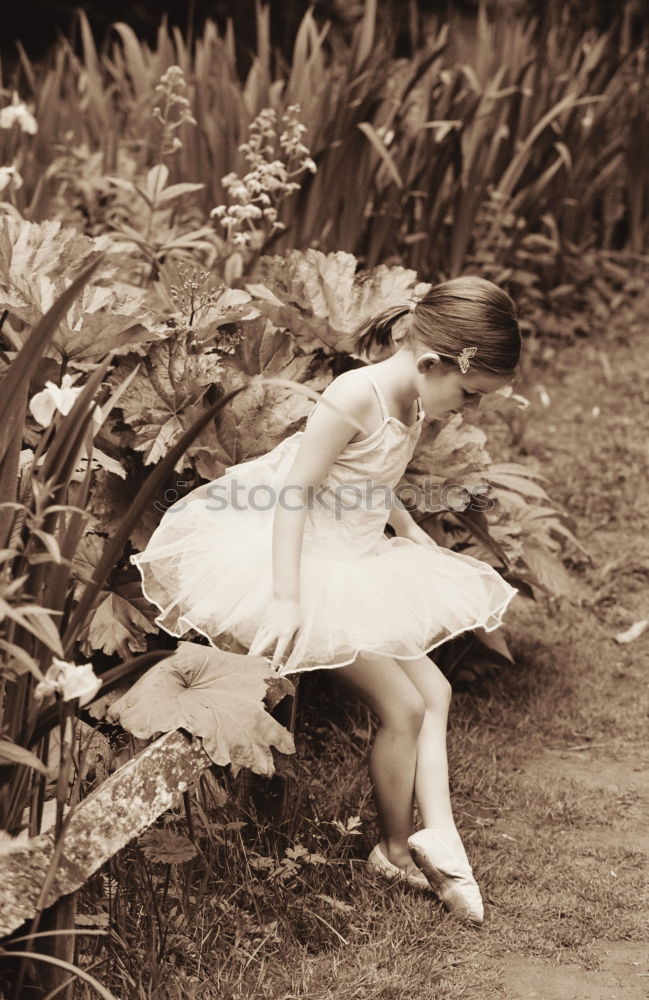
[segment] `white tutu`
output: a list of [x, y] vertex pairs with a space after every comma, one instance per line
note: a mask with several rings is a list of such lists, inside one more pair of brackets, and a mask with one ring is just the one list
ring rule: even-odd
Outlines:
[[[423, 412], [411, 427], [390, 416], [380, 395], [384, 424], [365, 440], [347, 445], [335, 462], [324, 487], [330, 491], [308, 511], [300, 570], [301, 624], [281, 670], [284, 674], [351, 664], [359, 652], [371, 652], [406, 659], [416, 658], [462, 632], [480, 627], [491, 630], [499, 626], [506, 608], [517, 592], [489, 564], [446, 549], [384, 534], [387, 511], [376, 482], [392, 491], [405, 472], [421, 428]], [[144, 552], [130, 557], [141, 571], [144, 595], [160, 609], [155, 623], [178, 638], [193, 628], [216, 646], [227, 644], [231, 637], [247, 650], [264, 618], [273, 594], [272, 539], [274, 509], [303, 434], [298, 431], [265, 455], [229, 469], [224, 476], [193, 491], [167, 511]], [[367, 505], [368, 485], [375, 491], [373, 505]]]

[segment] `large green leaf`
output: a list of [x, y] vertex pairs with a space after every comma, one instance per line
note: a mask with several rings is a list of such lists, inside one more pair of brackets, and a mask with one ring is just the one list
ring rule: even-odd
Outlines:
[[196, 856], [197, 849], [190, 839], [167, 828], [151, 828], [138, 838], [138, 842], [146, 857], [155, 862], [167, 864], [183, 864]]
[[258, 265], [258, 282], [247, 286], [257, 308], [271, 319], [276, 326], [288, 328], [301, 348], [307, 352], [325, 348], [331, 352], [354, 351], [356, 329], [374, 313], [389, 305], [406, 304], [417, 279], [416, 273], [403, 267], [382, 265], [357, 275], [357, 260], [352, 254], [341, 252], [327, 254], [310, 249], [305, 251], [292, 250], [284, 257], [262, 257]]
[[532, 473], [526, 472], [521, 465], [520, 470], [523, 474], [501, 473], [497, 472], [492, 468], [485, 470], [485, 478], [496, 486], [500, 486], [511, 492], [519, 493], [526, 497], [533, 498], [545, 502], [548, 498], [546, 491], [531, 478]]
[[106, 594], [93, 612], [86, 626], [79, 635], [80, 647], [83, 653], [89, 656], [96, 650], [100, 650], [109, 655], [118, 653], [125, 658], [134, 652], [144, 652], [147, 647], [145, 633], [157, 633], [157, 627], [151, 624], [140, 610], [118, 593], [113, 592]]
[[217, 424], [206, 428], [189, 451], [201, 476], [211, 480], [223, 474], [225, 468], [268, 452], [287, 436], [298, 429], [313, 406], [312, 399], [299, 391], [266, 384], [256, 377], [279, 377], [308, 386], [311, 390], [322, 391], [332, 377], [313, 355], [296, 352], [293, 337], [284, 331], [276, 329], [265, 317], [246, 324], [244, 335], [232, 356], [223, 359], [220, 381], [225, 392], [247, 384], [247, 388], [220, 417]]
[[524, 546], [523, 562], [530, 569], [532, 577], [531, 582], [538, 585], [541, 589], [557, 597], [568, 597], [575, 591], [575, 583], [558, 557], [544, 549], [535, 540], [528, 540]]
[[157, 734], [180, 728], [201, 739], [206, 752], [215, 763], [221, 765], [231, 764], [235, 774], [242, 766], [268, 777], [275, 772], [270, 747], [274, 746], [282, 753], [293, 753], [295, 749], [292, 735], [265, 711], [263, 703], [267, 688], [266, 680], [272, 672], [266, 659], [231, 653], [190, 642], [180, 642], [176, 653], [150, 670], [121, 698], [108, 709], [109, 716], [138, 738], [149, 739]]
[[[88, 238], [54, 220], [37, 224], [5, 216], [0, 219], [0, 306], [29, 326], [36, 324], [71, 284], [71, 277], [82, 266], [97, 260], [112, 244], [108, 237]], [[129, 349], [144, 350], [143, 345], [162, 336], [165, 331], [159, 331], [146, 304], [148, 292], [115, 280], [117, 265], [104, 258], [102, 281], [110, 283], [104, 286], [88, 285], [74, 299], [69, 301], [45, 353], [55, 358], [99, 359], [109, 352], [124, 353]], [[13, 334], [18, 345], [21, 341], [21, 334]]]
[[[121, 363], [120, 372], [130, 372], [139, 364], [140, 368], [120, 400], [125, 422], [131, 427], [133, 432], [128, 442], [132, 448], [143, 453], [145, 465], [156, 464], [171, 448], [191, 423], [196, 414], [192, 407], [202, 399], [208, 386], [219, 381], [222, 365], [216, 354], [192, 354], [188, 352], [186, 335], [180, 335], [151, 348], [147, 357], [142, 360], [130, 356]], [[179, 470], [186, 464], [186, 459], [181, 457], [177, 466]]]
[[[66, 358], [88, 361], [104, 357], [109, 351], [124, 353], [162, 337], [145, 308], [146, 291], [113, 281], [109, 287], [88, 285], [69, 307], [46, 350], [47, 355], [57, 359]], [[53, 280], [50, 276], [37, 275], [33, 278], [24, 277], [22, 291], [15, 286], [12, 293], [5, 295], [5, 305], [13, 315], [28, 324], [36, 323], [71, 283], [62, 275]]]
[[407, 472], [407, 479], [422, 486], [424, 479], [435, 479], [442, 483], [465, 483], [468, 475], [476, 470], [482, 471], [492, 462], [486, 448], [487, 436], [481, 429], [463, 421], [461, 414], [455, 414], [442, 425], [438, 423], [422, 433]]
[[19, 219], [4, 213], [0, 218], [0, 291], [2, 295], [21, 289], [27, 290], [43, 276], [69, 275], [90, 264], [110, 247], [110, 240], [106, 237], [88, 238], [73, 228], [63, 226], [61, 222], [52, 220], [38, 224]]

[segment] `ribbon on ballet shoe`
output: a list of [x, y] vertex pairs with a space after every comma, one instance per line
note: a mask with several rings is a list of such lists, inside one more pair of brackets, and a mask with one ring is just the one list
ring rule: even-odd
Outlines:
[[478, 925], [482, 924], [484, 917], [484, 909], [480, 891], [470, 866], [454, 853], [437, 832], [431, 829], [424, 829], [412, 835], [408, 840], [409, 849], [414, 861], [426, 876], [431, 887], [441, 901], [447, 911], [458, 919]]

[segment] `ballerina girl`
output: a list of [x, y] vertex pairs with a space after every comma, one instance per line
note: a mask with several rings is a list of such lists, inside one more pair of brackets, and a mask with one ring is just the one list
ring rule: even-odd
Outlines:
[[[167, 511], [144, 552], [131, 557], [141, 572], [144, 595], [161, 609], [155, 622], [176, 637], [193, 628], [217, 646], [233, 636], [251, 655], [268, 655], [273, 668], [286, 675], [314, 669], [335, 669], [337, 678], [375, 712], [378, 726], [369, 761], [381, 835], [367, 862], [379, 874], [435, 892], [447, 909], [461, 920], [479, 924], [483, 919], [482, 899], [452, 813], [445, 737], [452, 687], [427, 653], [468, 629], [496, 629], [516, 591], [487, 563], [437, 545], [409, 514], [394, 492], [411, 458], [424, 423], [479, 404], [481, 397], [509, 384], [519, 363], [521, 340], [513, 301], [498, 285], [476, 277], [460, 277], [434, 286], [425, 296], [379, 312], [359, 332], [358, 353], [369, 358], [378, 347], [388, 357], [336, 377], [322, 395], [332, 406], [316, 403], [304, 427], [268, 453], [228, 469], [222, 477], [193, 491]], [[424, 825], [417, 833], [412, 826], [414, 802]], [[386, 522], [395, 536], [385, 535]]]

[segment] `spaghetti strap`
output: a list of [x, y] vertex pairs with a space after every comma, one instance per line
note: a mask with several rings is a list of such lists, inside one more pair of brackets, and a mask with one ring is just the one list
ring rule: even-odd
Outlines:
[[380, 389], [371, 375], [365, 369], [360, 369], [361, 374], [365, 376], [372, 385], [374, 389], [380, 405], [382, 413], [382, 417], [385, 422], [390, 416], [385, 399]]
[[[423, 415], [423, 408], [420, 396], [416, 398], [417, 408], [417, 416], [415, 421], [411, 424], [406, 424], [398, 418], [390, 414], [384, 397], [379, 387], [371, 374], [363, 369], [357, 369], [360, 373], [366, 377], [373, 387], [381, 408], [382, 420], [384, 424], [389, 420], [395, 421], [408, 429], [416, 427], [419, 423], [420, 419]], [[306, 418], [306, 424], [308, 424], [311, 417], [315, 411], [316, 407], [315, 405]]]
[[380, 404], [382, 413], [383, 420], [393, 419], [400, 423], [405, 427], [412, 427], [416, 426], [423, 412], [423, 408], [420, 396], [416, 398], [417, 407], [417, 416], [416, 421], [412, 424], [406, 424], [398, 418], [394, 417], [390, 414], [384, 397], [380, 389], [372, 375], [366, 369], [360, 369], [360, 371], [371, 383], [374, 389]]

